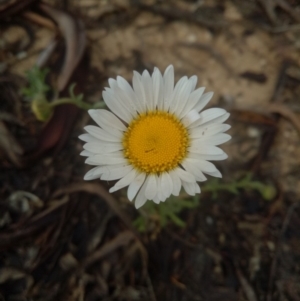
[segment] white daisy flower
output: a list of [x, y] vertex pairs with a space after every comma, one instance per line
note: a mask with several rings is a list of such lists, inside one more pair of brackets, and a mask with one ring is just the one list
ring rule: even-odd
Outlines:
[[88, 132], [78, 137], [85, 142], [84, 151], [80, 154], [87, 157], [85, 163], [96, 166], [85, 175], [84, 180], [92, 180], [97, 178], [108, 181], [113, 180], [118, 180], [114, 186], [109, 190], [111, 193], [128, 186], [127, 194], [130, 201], [135, 199], [135, 208], [143, 206], [147, 200], [151, 200], [158, 204], [165, 201], [171, 194], [178, 196], [182, 186], [190, 196], [201, 192], [198, 183], [207, 179], [204, 174], [216, 177], [221, 177], [221, 173], [210, 161], [224, 160], [228, 156], [217, 146], [229, 140], [232, 137], [225, 133], [231, 126], [223, 123], [229, 117], [229, 113], [220, 108], [213, 108], [202, 111], [212, 97], [212, 92], [204, 93], [204, 87], [195, 90], [197, 82], [197, 76], [188, 77], [184, 76], [174, 85], [174, 66], [169, 66], [163, 74], [155, 67], [152, 77], [147, 70], [140, 74], [134, 71], [133, 80], [133, 87], [123, 78], [118, 76], [116, 80], [109, 79], [110, 88], [106, 88], [103, 94], [103, 98], [110, 111], [101, 109], [97, 110], [89, 110], [89, 114], [98, 126], [89, 125], [84, 128]]

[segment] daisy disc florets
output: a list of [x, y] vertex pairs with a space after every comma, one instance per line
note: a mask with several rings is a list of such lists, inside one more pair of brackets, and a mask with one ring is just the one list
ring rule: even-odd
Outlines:
[[200, 188], [197, 182], [206, 181], [205, 174], [221, 178], [221, 174], [210, 161], [224, 160], [228, 156], [217, 146], [229, 140], [230, 136], [224, 133], [231, 127], [223, 122], [228, 119], [229, 115], [223, 108], [213, 108], [202, 111], [212, 97], [212, 92], [204, 93], [204, 87], [196, 89], [197, 77], [182, 77], [174, 86], [174, 71], [173, 66], [169, 66], [163, 74], [155, 67], [152, 77], [146, 69], [141, 75], [134, 71], [133, 80], [133, 87], [123, 78], [118, 76], [116, 80], [109, 79], [110, 88], [106, 88], [103, 94], [103, 98], [109, 110], [89, 110], [89, 114], [98, 126], [85, 126], [87, 133], [78, 137], [85, 142], [82, 155], [87, 157], [86, 163], [96, 166], [85, 175], [84, 180], [92, 180], [98, 178], [102, 180], [118, 180], [110, 190], [111, 193], [129, 185], [127, 193], [130, 202], [134, 199], [136, 208], [141, 207], [148, 200], [152, 200], [156, 203], [163, 202], [172, 194], [178, 196], [182, 186], [190, 196], [200, 192]]

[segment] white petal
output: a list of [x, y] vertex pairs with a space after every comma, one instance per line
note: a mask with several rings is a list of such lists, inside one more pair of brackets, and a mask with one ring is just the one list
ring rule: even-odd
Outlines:
[[115, 128], [114, 127], [113, 125], [108, 125], [104, 122], [103, 121], [97, 112], [97, 110], [89, 110], [89, 114], [91, 117], [100, 127], [102, 129], [107, 133], [110, 135], [117, 137], [120, 141], [121, 140], [123, 133]]
[[122, 77], [121, 76], [117, 76], [117, 83], [120, 88], [124, 91], [129, 92], [127, 93], [132, 93], [134, 94], [132, 87], [130, 85], [127, 80], [126, 80]]
[[173, 188], [172, 193], [174, 196], [178, 196], [180, 192], [181, 188], [181, 181], [179, 177], [175, 171], [171, 171], [169, 174], [172, 180], [173, 184]]
[[102, 174], [107, 173], [107, 174], [112, 172], [116, 170], [122, 168], [124, 168], [129, 165], [126, 164], [118, 164], [114, 165], [110, 165], [100, 166], [95, 167], [88, 172], [83, 179], [88, 180], [93, 179], [90, 177], [93, 177], [100, 178]]
[[223, 150], [217, 147], [216, 146], [203, 144], [203, 141], [202, 141], [198, 139], [192, 141], [192, 145], [190, 146], [189, 151], [194, 153], [206, 155], [218, 155], [223, 154]]
[[124, 157], [122, 152], [115, 152], [108, 155], [104, 155], [100, 154], [99, 155], [95, 155], [86, 159], [85, 163], [87, 164], [94, 165], [116, 164], [126, 164], [127, 161]]
[[214, 118], [207, 122], [204, 123], [206, 124], [203, 124], [201, 119], [200, 119], [191, 125], [192, 128], [197, 127], [201, 125], [202, 127], [202, 125], [206, 126], [211, 124], [218, 123], [220, 124], [224, 122], [229, 118], [230, 114], [225, 111], [226, 112], [220, 115], [217, 116], [219, 117]]
[[146, 186], [145, 191], [145, 195], [148, 200], [151, 200], [156, 196], [157, 192], [157, 176], [153, 174], [150, 174], [147, 178], [145, 184]]
[[199, 163], [200, 160], [192, 159], [187, 158], [181, 163], [185, 170], [190, 173], [194, 176], [196, 181], [204, 181], [207, 179], [202, 172], [199, 165], [200, 161]]
[[116, 183], [113, 187], [110, 188], [109, 192], [111, 193], [116, 191], [122, 188], [127, 186], [136, 178], [137, 174], [136, 170], [134, 169], [130, 172]]
[[174, 69], [172, 65], [169, 65], [165, 71], [163, 78], [164, 86], [164, 97], [162, 107], [158, 109], [163, 109], [167, 111], [169, 107], [170, 101], [170, 99], [173, 93], [174, 85]]
[[188, 85], [188, 80], [187, 76], [183, 76], [176, 84], [173, 93], [169, 102], [169, 112], [174, 113], [180, 101], [181, 94], [185, 91], [185, 87], [187, 83]]
[[207, 122], [220, 116], [221, 116], [227, 112], [224, 109], [220, 108], [210, 108], [200, 113], [202, 124], [206, 123]]
[[104, 130], [98, 127], [90, 125], [84, 127], [85, 130], [94, 137], [104, 141], [116, 142], [120, 142], [120, 139], [115, 136], [111, 135]]
[[170, 173], [165, 172], [161, 174], [160, 179], [160, 185], [163, 196], [165, 196], [165, 198], [167, 198], [171, 195], [173, 188], [173, 184], [172, 179], [169, 174]]
[[93, 156], [94, 154], [86, 150], [84, 150], [80, 153], [81, 156], [90, 157], [88, 156]]
[[170, 110], [171, 112], [177, 114], [175, 115], [180, 116], [180, 114], [182, 111], [184, 107], [187, 102], [189, 96], [191, 92], [193, 83], [193, 78], [186, 80], [186, 81], [182, 86], [180, 90], [177, 94], [177, 99], [176, 104], [174, 107], [173, 111]]
[[127, 195], [129, 200], [132, 201], [141, 187], [145, 180], [146, 176], [146, 174], [144, 173], [140, 173], [130, 184], [128, 188]]
[[84, 149], [95, 154], [106, 154], [117, 151], [124, 149], [121, 143], [115, 143], [111, 142], [111, 143], [103, 141], [96, 141], [98, 142], [94, 142], [86, 143], [83, 147]]
[[142, 75], [142, 84], [144, 89], [146, 101], [146, 105], [148, 110], [152, 111], [154, 110], [153, 91], [153, 86], [152, 79], [148, 71], [146, 70], [145, 70]]
[[190, 138], [200, 138], [214, 135], [218, 133], [222, 133], [226, 131], [231, 128], [231, 126], [227, 124], [222, 124], [215, 123], [208, 125], [204, 125], [194, 128], [193, 127], [190, 131]]
[[195, 182], [195, 180], [194, 176], [190, 173], [186, 171], [179, 167], [175, 169], [174, 172], [176, 172], [177, 176], [183, 181], [188, 182]]
[[190, 76], [192, 77], [188, 80], [191, 82], [191, 92], [194, 91], [195, 88], [197, 84], [198, 78], [195, 74], [194, 76]]
[[88, 142], [95, 142], [99, 141], [98, 139], [89, 134], [83, 134], [78, 137], [78, 138], [83, 141]]
[[194, 196], [196, 193], [196, 188], [194, 184], [195, 184], [195, 182], [193, 183], [182, 181], [182, 184], [187, 194]]
[[156, 197], [159, 199], [159, 202], [164, 202], [167, 197], [165, 196], [163, 191], [164, 187], [162, 185], [162, 175], [161, 175], [157, 178], [158, 186], [157, 184], [158, 189]]
[[[180, 114], [179, 117], [182, 118], [190, 111], [193, 109], [198, 102], [205, 89], [205, 87], [201, 87], [194, 91], [190, 94], [186, 104], [183, 110]], [[195, 111], [199, 112], [198, 110]]]
[[230, 115], [230, 114], [225, 111], [226, 113], [223, 114], [204, 123], [203, 124], [201, 119], [200, 121], [200, 119], [191, 125], [193, 127], [198, 126], [196, 127], [202, 126], [200, 127], [210, 125], [216, 123], [222, 123], [227, 120]]
[[124, 91], [125, 91], [133, 95], [134, 95], [134, 92], [132, 88], [128, 82], [128, 81], [123, 78], [124, 77], [118, 76], [117, 77], [117, 83], [120, 88]]
[[196, 194], [197, 193], [201, 193], [201, 190], [199, 185], [197, 184], [199, 183], [194, 183], [195, 189]]
[[200, 113], [200, 117], [199, 120], [198, 120], [191, 125], [191, 127], [199, 126], [200, 125], [205, 124], [205, 123], [213, 120], [225, 114], [227, 112], [223, 109], [219, 108], [210, 108], [212, 109], [208, 109]]
[[161, 201], [161, 199], [165, 197], [163, 196], [162, 192], [161, 181], [161, 176], [160, 174], [157, 178], [157, 193], [155, 197], [155, 199], [158, 198], [159, 200], [160, 203]]
[[196, 181], [201, 182], [203, 182], [207, 180], [206, 176], [205, 176], [201, 170], [198, 170], [197, 176], [195, 176]]
[[213, 92], [209, 92], [204, 94], [203, 94], [201, 98], [200, 98], [198, 102], [195, 106], [194, 109], [198, 112], [199, 112], [205, 107], [212, 97], [214, 93]]
[[107, 91], [103, 91], [102, 95], [105, 102], [109, 109], [120, 118], [125, 121], [125, 122], [130, 123], [132, 116], [127, 109], [118, 98], [112, 91], [106, 90]]
[[109, 181], [112, 180], [116, 180], [122, 178], [130, 172], [133, 168], [133, 166], [129, 165], [128, 166], [124, 166], [117, 168], [113, 169], [106, 173], [103, 173], [100, 178], [101, 180], [105, 180]]
[[208, 125], [212, 123], [222, 123], [224, 122], [229, 118], [230, 114], [226, 112], [226, 113], [218, 117], [213, 119], [206, 123], [206, 125]]
[[187, 159], [187, 161], [201, 170], [201, 171], [206, 172], [213, 172], [217, 170], [214, 164], [205, 160], [201, 159]]
[[111, 89], [115, 89], [117, 86], [117, 81], [114, 79], [113, 78], [109, 78], [108, 81], [109, 85]]
[[157, 204], [161, 203], [160, 202], [160, 198], [156, 195], [153, 199], [153, 202]]
[[138, 72], [134, 71], [133, 80], [133, 86], [135, 94], [136, 94], [137, 100], [139, 102], [140, 106], [142, 112], [146, 112], [147, 108], [146, 103], [146, 98], [145, 93], [141, 80], [141, 76]]
[[137, 196], [135, 201], [135, 205], [136, 209], [138, 209], [144, 205], [146, 203], [147, 199], [145, 195], [146, 183], [144, 183]]
[[126, 101], [126, 102], [133, 111], [133, 115], [136, 116], [136, 111], [140, 113], [141, 109], [135, 93], [130, 85], [123, 77], [119, 76], [117, 77], [117, 81], [118, 87], [123, 91], [118, 93], [122, 93], [123, 98], [124, 96], [124, 101]]
[[121, 131], [126, 131], [127, 129], [125, 125], [113, 114], [107, 110], [102, 109], [98, 109], [96, 110], [90, 110], [88, 111], [90, 115], [94, 120], [96, 122], [105, 130], [114, 129]]
[[191, 158], [207, 160], [213, 161], [217, 161], [224, 160], [228, 158], [228, 155], [224, 152], [223, 154], [217, 155], [205, 155], [194, 153], [189, 153], [189, 157]]
[[93, 180], [97, 178], [100, 178], [101, 173], [101, 169], [99, 173], [99, 169], [102, 168], [98, 166], [96, 167], [95, 167], [90, 170], [85, 174], [84, 179], [85, 180]]
[[220, 171], [216, 169], [216, 171], [212, 172], [206, 172], [206, 174], [207, 174], [214, 177], [222, 178], [222, 175]]
[[200, 116], [198, 112], [194, 110], [192, 110], [190, 111], [185, 116], [185, 117], [181, 120], [183, 124], [187, 127], [188, 127], [200, 118]]
[[157, 105], [158, 110], [159, 109], [161, 109], [163, 105], [163, 87], [164, 89], [163, 83], [163, 79], [161, 74], [158, 68], [154, 68], [154, 71], [152, 76], [153, 84], [153, 93], [154, 91], [153, 97], [153, 101], [154, 107], [155, 109]]
[[220, 134], [216, 134], [216, 135], [203, 138], [199, 139], [204, 143], [202, 144], [209, 145], [219, 145], [224, 143], [230, 140], [231, 138], [231, 136], [227, 134], [222, 133]]
[[185, 107], [188, 101], [190, 95], [192, 91], [193, 91], [195, 87], [195, 83], [197, 83], [197, 76], [192, 76], [188, 81], [188, 82], [183, 89], [185, 90], [181, 93], [180, 99], [176, 108], [175, 113], [177, 116], [181, 116], [181, 114]]

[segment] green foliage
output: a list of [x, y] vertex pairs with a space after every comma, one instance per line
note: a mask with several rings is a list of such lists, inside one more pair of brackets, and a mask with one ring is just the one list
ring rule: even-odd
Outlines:
[[63, 98], [59, 98], [55, 99], [51, 102], [47, 101], [46, 92], [50, 91], [50, 87], [45, 83], [46, 77], [49, 71], [48, 69], [41, 69], [35, 66], [25, 74], [28, 82], [28, 86], [22, 90], [22, 94], [30, 101], [32, 111], [38, 120], [45, 122], [52, 116], [55, 106], [66, 104], [72, 104], [82, 109], [87, 110], [95, 108], [100, 108], [104, 106], [103, 101], [92, 105], [87, 103], [83, 101], [83, 94], [75, 95], [74, 91], [75, 85], [74, 83], [70, 86], [69, 91], [69, 97]]
[[[154, 226], [159, 229], [164, 228], [167, 224], [172, 223], [179, 227], [183, 228], [187, 224], [178, 215], [185, 209], [190, 209], [199, 206], [200, 202], [200, 196], [198, 195], [191, 197], [186, 195], [182, 195], [178, 197], [172, 196], [165, 202], [161, 203], [158, 205], [151, 201], [148, 201], [139, 211], [140, 215], [134, 222], [134, 226], [141, 232], [147, 232]], [[237, 195], [243, 190], [253, 190], [259, 192], [264, 200], [269, 201], [275, 197], [276, 193], [275, 187], [252, 179], [252, 175], [250, 173], [241, 179], [228, 183], [221, 183], [219, 179], [212, 179], [202, 186], [202, 192], [212, 192], [212, 199], [218, 199], [219, 193], [225, 191]]]
[[34, 99], [38, 97], [43, 95], [50, 90], [50, 88], [45, 82], [46, 77], [49, 72], [49, 69], [41, 69], [36, 66], [34, 66], [34, 67], [26, 72], [26, 76], [28, 83], [28, 87], [27, 87], [22, 90], [22, 94], [29, 100]]
[[246, 176], [239, 180], [228, 183], [220, 183], [219, 179], [213, 179], [209, 181], [203, 186], [202, 191], [211, 192], [212, 194], [212, 198], [215, 199], [217, 198], [220, 191], [227, 191], [233, 194], [238, 195], [241, 189], [248, 190], [254, 190], [260, 193], [263, 199], [267, 201], [271, 200], [275, 197], [276, 193], [274, 186], [267, 184], [261, 183], [263, 182], [253, 180], [253, 177], [251, 173], [248, 173]]
[[158, 205], [151, 201], [147, 202], [140, 211], [141, 215], [134, 221], [134, 225], [140, 232], [144, 232], [148, 230], [147, 224], [154, 220], [158, 221], [160, 227], [165, 227], [169, 222], [173, 222], [176, 225], [180, 227], [185, 227], [185, 222], [178, 216], [180, 212], [184, 209], [188, 209], [197, 207], [199, 205], [198, 196], [191, 198], [184, 199], [178, 197], [172, 196], [165, 202]]

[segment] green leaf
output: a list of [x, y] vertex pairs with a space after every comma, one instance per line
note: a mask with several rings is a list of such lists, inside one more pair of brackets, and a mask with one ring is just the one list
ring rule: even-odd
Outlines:
[[168, 214], [172, 222], [173, 220], [174, 224], [175, 224], [180, 227], [183, 228], [186, 226], [186, 223], [182, 220], [175, 214], [173, 212], [169, 212], [169, 214]]
[[41, 69], [37, 66], [35, 66], [26, 72], [26, 78], [28, 82], [28, 87], [25, 88], [20, 92], [30, 100], [38, 98], [43, 95], [50, 90], [50, 88], [45, 82], [46, 77], [49, 72], [49, 69]]

